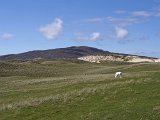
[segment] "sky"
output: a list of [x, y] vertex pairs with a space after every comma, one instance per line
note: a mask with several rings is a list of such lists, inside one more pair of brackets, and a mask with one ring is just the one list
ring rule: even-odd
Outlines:
[[160, 0], [0, 0], [0, 55], [15, 54], [35, 50], [42, 50], [60, 48], [68, 47], [73, 46], [87, 46], [94, 47], [108, 51], [113, 52], [142, 55], [153, 57], [160, 57]]

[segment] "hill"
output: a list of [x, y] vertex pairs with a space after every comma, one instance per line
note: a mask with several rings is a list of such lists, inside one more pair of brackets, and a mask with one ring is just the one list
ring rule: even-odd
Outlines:
[[44, 50], [36, 50], [23, 53], [17, 54], [12, 54], [8, 55], [0, 56], [0, 60], [28, 60], [45, 59], [76, 59], [91, 62], [96, 62], [98, 63], [102, 61], [112, 61], [129, 62], [160, 62], [160, 59], [150, 57], [134, 55], [119, 53], [115, 53], [91, 47], [85, 46], [73, 46], [71, 47], [63, 48]]
[[42, 50], [31, 51], [27, 52], [18, 54], [12, 54], [8, 55], [0, 56], [0, 60], [4, 60], [19, 59], [33, 59], [37, 58], [52, 59], [57, 59], [61, 58], [68, 59], [72, 58], [72, 59], [84, 56], [93, 55], [106, 55], [110, 53], [111, 52], [101, 50], [96, 48], [84, 46], [71, 46], [73, 47], [61, 48], [56, 49]]

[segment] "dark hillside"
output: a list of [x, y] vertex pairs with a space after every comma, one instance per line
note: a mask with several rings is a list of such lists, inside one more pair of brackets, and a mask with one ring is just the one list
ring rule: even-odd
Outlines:
[[74, 46], [73, 47], [61, 48], [56, 49], [42, 50], [31, 51], [23, 53], [17, 54], [12, 54], [8, 55], [0, 56], [0, 60], [4, 60], [19, 59], [30, 59], [41, 58], [50, 59], [65, 58], [69, 58], [67, 59], [73, 58], [71, 59], [76, 58], [88, 55], [106, 55], [110, 53], [111, 52], [101, 50], [96, 48], [84, 46], [77, 46], [79, 47]]

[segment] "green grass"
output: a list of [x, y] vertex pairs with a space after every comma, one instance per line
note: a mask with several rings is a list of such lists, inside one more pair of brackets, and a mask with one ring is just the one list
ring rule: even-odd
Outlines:
[[[77, 60], [41, 60], [37, 61], [12, 61], [0, 62], [0, 120], [160, 120], [160, 64], [156, 63], [136, 63], [136, 64], [121, 62], [104, 62], [99, 64], [76, 61]], [[123, 71], [124, 77], [120, 79], [114, 79], [114, 71]]]

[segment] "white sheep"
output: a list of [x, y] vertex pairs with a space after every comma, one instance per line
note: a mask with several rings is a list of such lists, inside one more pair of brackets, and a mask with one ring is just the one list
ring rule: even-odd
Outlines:
[[115, 78], [119, 77], [120, 79], [122, 76], [122, 72], [116, 72], [115, 74]]

